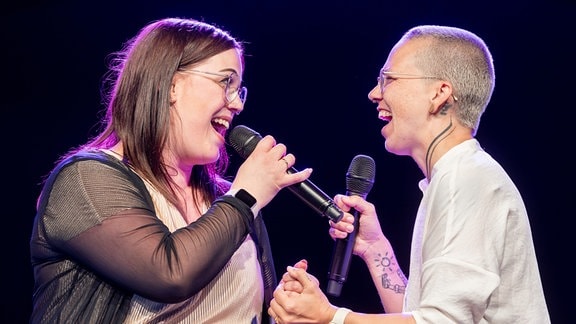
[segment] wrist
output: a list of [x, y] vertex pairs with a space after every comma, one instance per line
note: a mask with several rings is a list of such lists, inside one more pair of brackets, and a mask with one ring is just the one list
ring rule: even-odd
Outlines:
[[234, 197], [238, 199], [248, 206], [251, 210], [255, 217], [259, 213], [259, 209], [257, 206], [257, 201], [250, 193], [243, 189], [230, 189], [226, 194]]
[[361, 253], [357, 255], [365, 261], [370, 261], [375, 259], [373, 258], [378, 258], [382, 255], [389, 255], [394, 253], [394, 252], [389, 242], [385, 237], [383, 237], [376, 239], [368, 245], [368, 247]]
[[330, 324], [344, 324], [344, 321], [346, 317], [351, 311], [350, 309], [340, 307], [339, 309], [338, 307], [332, 319], [329, 323]]

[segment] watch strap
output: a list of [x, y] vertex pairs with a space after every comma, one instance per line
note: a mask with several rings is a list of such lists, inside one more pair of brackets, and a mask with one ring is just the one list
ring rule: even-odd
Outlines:
[[244, 203], [249, 207], [251, 208], [254, 207], [257, 201], [256, 200], [253, 196], [244, 189], [239, 189], [234, 195], [234, 197], [238, 198], [240, 200]]
[[346, 318], [347, 314], [351, 312], [351, 310], [346, 308], [338, 308], [334, 316], [330, 322], [330, 324], [344, 324], [345, 316]]

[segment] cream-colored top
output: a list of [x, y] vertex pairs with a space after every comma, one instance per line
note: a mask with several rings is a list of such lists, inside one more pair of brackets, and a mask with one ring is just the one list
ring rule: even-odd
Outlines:
[[412, 312], [417, 323], [524, 323], [544, 324], [550, 322], [531, 234], [529, 219], [521, 196], [514, 184], [501, 166], [481, 148], [477, 140], [471, 139], [456, 146], [439, 159], [433, 169], [430, 183], [424, 178], [419, 184], [423, 197], [417, 213], [412, 242], [409, 281], [405, 296], [404, 312]]
[[[130, 313], [124, 323], [180, 323], [184, 324], [219, 323], [261, 323], [261, 314], [263, 302], [263, 281], [260, 266], [257, 259], [256, 246], [249, 235], [222, 270], [209, 284], [193, 297], [183, 302], [172, 304], [158, 303], [137, 295], [132, 298]], [[146, 186], [152, 197], [156, 213], [161, 220], [172, 232], [187, 225], [181, 213], [145, 179]], [[116, 154], [107, 150], [105, 151], [118, 158]]]

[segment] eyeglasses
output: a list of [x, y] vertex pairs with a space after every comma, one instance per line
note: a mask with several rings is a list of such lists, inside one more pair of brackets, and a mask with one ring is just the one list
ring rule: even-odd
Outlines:
[[[379, 77], [377, 77], [378, 86], [379, 86], [381, 94], [383, 94], [385, 86], [391, 81], [397, 79], [424, 79], [443, 80], [443, 78], [435, 77], [436, 76], [419, 75], [403, 73], [387, 71], [382, 70]], [[459, 99], [453, 95], [454, 101], [456, 101]]]
[[242, 82], [239, 76], [234, 71], [229, 74], [224, 74], [212, 72], [203, 71], [199, 70], [186, 70], [180, 72], [197, 73], [217, 76], [225, 78], [219, 81], [212, 79], [210, 80], [214, 81], [223, 86], [225, 93], [225, 98], [227, 103], [231, 103], [238, 97], [243, 104], [246, 102], [247, 94], [247, 88], [244, 86], [240, 86]]

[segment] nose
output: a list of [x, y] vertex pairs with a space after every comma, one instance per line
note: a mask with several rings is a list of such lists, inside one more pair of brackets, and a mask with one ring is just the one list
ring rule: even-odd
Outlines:
[[368, 99], [372, 102], [376, 103], [381, 100], [382, 100], [382, 93], [381, 93], [379, 85], [376, 85], [368, 94]]
[[229, 109], [236, 115], [240, 114], [244, 109], [244, 104], [238, 95], [233, 101], [229, 102], [227, 106], [228, 108]]

